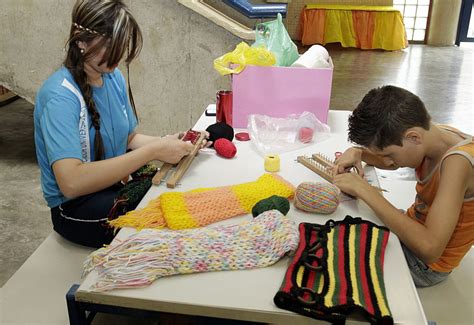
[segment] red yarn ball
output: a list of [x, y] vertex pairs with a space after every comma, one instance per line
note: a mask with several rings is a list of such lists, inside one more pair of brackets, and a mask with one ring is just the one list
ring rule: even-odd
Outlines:
[[308, 143], [312, 141], [313, 135], [313, 129], [308, 127], [303, 127], [299, 129], [298, 135], [298, 139], [303, 143]]
[[235, 155], [237, 151], [236, 147], [232, 142], [225, 138], [220, 138], [215, 141], [214, 145], [215, 151], [216, 149], [217, 154], [225, 158], [233, 158]]

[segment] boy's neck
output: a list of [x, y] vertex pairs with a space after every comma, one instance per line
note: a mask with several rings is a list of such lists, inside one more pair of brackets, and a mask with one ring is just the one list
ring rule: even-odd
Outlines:
[[424, 140], [426, 144], [425, 148], [426, 156], [425, 154], [426, 159], [433, 161], [439, 161], [444, 155], [447, 151], [461, 141], [462, 141], [462, 138], [454, 133], [443, 129], [436, 125], [431, 122], [429, 130], [425, 132], [425, 138]]

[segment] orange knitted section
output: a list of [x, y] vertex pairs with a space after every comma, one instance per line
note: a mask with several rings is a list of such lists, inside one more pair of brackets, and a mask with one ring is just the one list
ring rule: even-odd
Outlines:
[[247, 213], [241, 206], [239, 200], [233, 193], [231, 187], [224, 187], [220, 188], [216, 188], [211, 194], [205, 192], [196, 194], [192, 193], [187, 193], [183, 194], [189, 213], [197, 222], [198, 226], [204, 226], [217, 221], [229, 218], [230, 217]]

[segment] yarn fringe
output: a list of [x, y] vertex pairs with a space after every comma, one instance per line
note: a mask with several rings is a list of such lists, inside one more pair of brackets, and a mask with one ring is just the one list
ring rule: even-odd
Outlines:
[[97, 277], [90, 289], [94, 291], [104, 291], [121, 288], [143, 287], [148, 285], [158, 278], [171, 275], [214, 271], [247, 269], [270, 266], [275, 263], [286, 254], [291, 254], [296, 250], [299, 240], [299, 232], [296, 223], [276, 210], [271, 210], [263, 213], [256, 218], [231, 225], [218, 225], [204, 228], [173, 231], [166, 229], [147, 229], [134, 233], [126, 238], [114, 241], [111, 245], [97, 250], [89, 255], [84, 264], [84, 276], [93, 270], [97, 270]]

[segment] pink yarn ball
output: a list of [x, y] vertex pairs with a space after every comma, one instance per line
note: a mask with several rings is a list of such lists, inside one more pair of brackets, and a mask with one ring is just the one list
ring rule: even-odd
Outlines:
[[214, 142], [214, 147], [216, 151], [217, 154], [225, 158], [233, 158], [235, 155], [237, 151], [236, 147], [232, 142], [225, 138], [220, 138]]
[[312, 141], [314, 132], [312, 128], [307, 127], [303, 127], [299, 129], [298, 135], [298, 139], [303, 143], [308, 143]]

